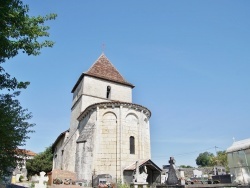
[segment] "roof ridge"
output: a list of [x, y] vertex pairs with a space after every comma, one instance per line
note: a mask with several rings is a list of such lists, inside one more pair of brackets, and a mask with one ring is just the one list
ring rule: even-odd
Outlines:
[[101, 54], [91, 66], [85, 73], [89, 72], [98, 60], [104, 55], [106, 57], [104, 53], [102, 52]]
[[112, 63], [105, 55], [103, 52], [100, 57], [103, 56], [105, 57], [112, 66], [120, 75], [125, 82], [128, 82], [126, 80], [122, 75], [116, 68]]

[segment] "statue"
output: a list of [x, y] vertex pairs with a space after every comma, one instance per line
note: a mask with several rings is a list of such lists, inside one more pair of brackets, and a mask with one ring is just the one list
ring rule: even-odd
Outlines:
[[148, 176], [147, 172], [147, 168], [145, 165], [143, 171], [144, 172], [140, 173], [138, 163], [138, 161], [136, 161], [136, 172], [133, 178], [133, 182], [136, 183], [147, 183], [147, 181], [146, 181]]

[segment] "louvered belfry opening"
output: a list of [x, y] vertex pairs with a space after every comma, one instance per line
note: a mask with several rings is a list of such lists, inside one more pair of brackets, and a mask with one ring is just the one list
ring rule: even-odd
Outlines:
[[111, 95], [111, 86], [107, 86], [107, 91], [106, 98], [109, 99], [110, 99]]

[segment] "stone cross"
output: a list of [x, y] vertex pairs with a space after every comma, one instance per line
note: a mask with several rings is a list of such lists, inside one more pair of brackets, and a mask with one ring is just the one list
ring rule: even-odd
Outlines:
[[174, 165], [175, 163], [175, 161], [173, 157], [170, 157], [169, 163], [170, 165]]
[[170, 165], [168, 173], [168, 177], [166, 183], [168, 185], [174, 185], [178, 184], [178, 179], [176, 173], [176, 172], [173, 165], [175, 162], [173, 157], [170, 157], [169, 163]]
[[138, 181], [139, 171], [138, 161], [136, 161], [135, 166], [136, 170], [133, 178], [133, 182], [137, 182]]
[[44, 181], [48, 182], [46, 181], [48, 181], [48, 177], [46, 176], [45, 178], [45, 175], [46, 173], [42, 171], [41, 173], [40, 171], [39, 183], [37, 183], [35, 184], [35, 188], [46, 188], [46, 184], [45, 186]]

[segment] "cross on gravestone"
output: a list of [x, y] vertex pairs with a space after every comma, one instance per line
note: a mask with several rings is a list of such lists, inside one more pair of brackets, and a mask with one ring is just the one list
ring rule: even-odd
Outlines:
[[169, 163], [170, 165], [168, 173], [168, 177], [166, 183], [168, 185], [174, 185], [178, 184], [178, 179], [176, 173], [176, 172], [173, 165], [175, 164], [175, 161], [173, 157], [170, 157]]
[[170, 157], [169, 164], [171, 165], [175, 164], [175, 161], [173, 157]]
[[35, 184], [35, 188], [46, 188], [46, 185], [43, 183], [48, 181], [48, 177], [46, 176], [45, 178], [45, 175], [46, 173], [42, 171], [41, 173], [40, 171], [40, 177], [37, 179], [39, 179], [39, 183], [37, 183]]

